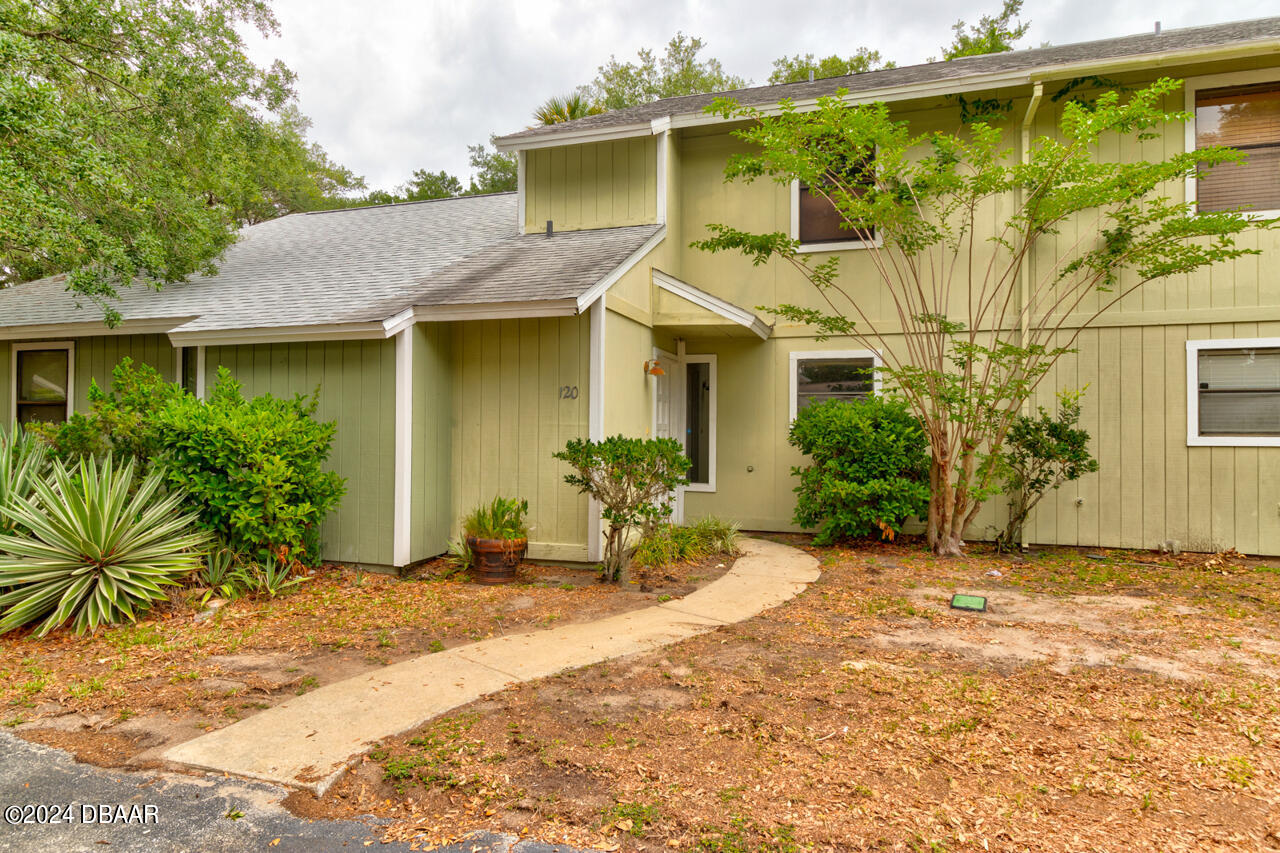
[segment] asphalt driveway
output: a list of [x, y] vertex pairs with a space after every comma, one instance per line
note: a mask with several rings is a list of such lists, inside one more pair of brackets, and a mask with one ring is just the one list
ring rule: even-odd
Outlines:
[[[136, 851], [140, 853], [188, 851], [314, 851], [318, 853], [372, 849], [394, 853], [411, 850], [407, 844], [380, 844], [376, 827], [356, 821], [314, 821], [295, 817], [278, 804], [288, 792], [277, 786], [223, 777], [190, 777], [172, 774], [113, 771], [78, 763], [65, 752], [25, 741], [5, 731], [0, 736], [0, 851]], [[480, 834], [439, 850], [453, 853], [588, 853], [571, 847], [519, 840], [506, 835]]]

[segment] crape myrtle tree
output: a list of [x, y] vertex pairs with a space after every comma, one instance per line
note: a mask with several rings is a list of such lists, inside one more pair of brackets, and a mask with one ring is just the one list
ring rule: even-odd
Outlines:
[[1106, 91], [1093, 102], [1066, 102], [1057, 134], [1035, 139], [1022, 159], [1015, 158], [998, 126], [980, 120], [950, 132], [913, 135], [905, 122], [894, 121], [884, 103], [849, 105], [838, 92], [804, 113], [785, 100], [772, 115], [720, 98], [709, 110], [751, 123], [735, 132], [752, 150], [729, 158], [725, 180], [799, 181], [831, 202], [852, 239], [866, 239], [865, 256], [887, 309], [874, 317], [841, 278], [839, 254], [820, 261], [798, 251], [800, 243], [785, 233], [752, 234], [725, 223], [708, 225], [711, 236], [692, 245], [707, 251], [741, 251], [757, 265], [777, 260], [791, 265], [816, 287], [819, 307], [785, 304], [767, 309], [786, 320], [809, 325], [820, 337], [847, 336], [882, 355], [886, 381], [920, 419], [929, 438], [931, 495], [926, 522], [928, 546], [937, 554], [961, 554], [964, 530], [999, 487], [998, 455], [1011, 427], [1045, 374], [1097, 317], [1143, 285], [1257, 251], [1236, 246], [1233, 238], [1244, 230], [1275, 225], [1237, 212], [1199, 213], [1170, 195], [1179, 182], [1217, 164], [1242, 160], [1240, 152], [1214, 146], [1153, 161], [1111, 162], [1098, 158], [1099, 140], [1117, 136], [1136, 141], [1155, 138], [1165, 125], [1186, 122], [1188, 114], [1164, 110], [1163, 97], [1181, 87], [1178, 81], [1162, 79], [1126, 98]]

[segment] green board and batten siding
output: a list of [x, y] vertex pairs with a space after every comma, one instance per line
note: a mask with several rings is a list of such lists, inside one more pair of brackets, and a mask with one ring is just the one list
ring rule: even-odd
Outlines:
[[449, 538], [457, 532], [453, 510], [451, 466], [453, 375], [450, 363], [452, 334], [448, 323], [421, 323], [411, 328], [413, 365], [411, 460], [410, 562], [417, 561], [445, 552]]
[[604, 228], [657, 222], [657, 138], [645, 137], [531, 150], [526, 153], [525, 198], [525, 232], [543, 231], [549, 219], [559, 231]]
[[528, 499], [530, 506], [530, 555], [537, 558], [586, 560], [587, 499], [562, 481], [568, 467], [551, 456], [572, 438], [588, 435], [589, 315], [480, 321], [451, 324], [452, 402], [451, 479], [452, 509], [450, 527], [455, 531], [460, 518], [480, 503], [500, 494]]
[[281, 398], [320, 390], [316, 418], [336, 421], [337, 428], [328, 469], [340, 472], [347, 480], [347, 491], [337, 511], [326, 520], [322, 532], [325, 559], [388, 566], [393, 563], [394, 476], [395, 456], [395, 345], [393, 340], [370, 340], [207, 347], [206, 352], [206, 390], [212, 391], [219, 365], [227, 367], [247, 397], [268, 393]]

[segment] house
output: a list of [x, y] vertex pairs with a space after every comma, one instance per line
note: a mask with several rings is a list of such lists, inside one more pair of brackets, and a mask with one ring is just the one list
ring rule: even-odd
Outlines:
[[[823, 211], [801, 187], [723, 182], [725, 160], [743, 145], [729, 134], [734, 124], [703, 111], [713, 95], [666, 100], [504, 136], [497, 144], [520, 158], [518, 193], [289, 216], [246, 229], [215, 275], [153, 292], [128, 289], [120, 299], [121, 327], [105, 330], [92, 307], [78, 308], [56, 278], [0, 291], [0, 410], [20, 419], [58, 417], [84, 405], [88, 379], [104, 380], [120, 357], [131, 354], [204, 394], [220, 365], [229, 367], [250, 393], [320, 392], [320, 416], [339, 422], [332, 467], [348, 478], [349, 494], [325, 528], [326, 558], [396, 567], [439, 553], [465, 510], [498, 492], [530, 499], [533, 557], [594, 561], [600, 554], [598, 509], [562, 483], [563, 465], [550, 457], [572, 436], [663, 435], [681, 438], [694, 465], [679, 508], [686, 518], [717, 514], [756, 529], [791, 530], [793, 466], [803, 460], [785, 441], [790, 418], [811, 400], [870, 391], [877, 354], [836, 340], [817, 341], [811, 329], [774, 320], [756, 306], [816, 301], [810, 284], [789, 268], [688, 248], [713, 221], [761, 232], [789, 231], [819, 253], [840, 252], [845, 284], [875, 307], [877, 282], [863, 245], [823, 226]], [[1058, 389], [1088, 386], [1082, 423], [1091, 433], [1101, 470], [1047, 498], [1032, 518], [1029, 539], [1038, 543], [1150, 548], [1174, 539], [1184, 548], [1280, 552], [1280, 236], [1271, 231], [1242, 238], [1263, 252], [1191, 277], [1155, 284], [1104, 315], [1042, 385], [1043, 403]], [[959, 125], [959, 95], [1011, 101], [1014, 146], [1056, 127], [1064, 90], [1085, 80], [1134, 87], [1166, 75], [1188, 81], [1176, 104], [1195, 113], [1196, 121], [1144, 144], [1177, 151], [1206, 137], [1249, 148], [1250, 162], [1177, 189], [1204, 206], [1280, 210], [1280, 17], [985, 56], [729, 93], [741, 102], [764, 107], [787, 97], [802, 107], [841, 88], [853, 102], [884, 101], [916, 131]], [[1227, 109], [1256, 116], [1236, 138], [1214, 119]], [[995, 501], [970, 535], [992, 532], [1002, 511]], [[1118, 147], [1102, 156], [1139, 156]]]

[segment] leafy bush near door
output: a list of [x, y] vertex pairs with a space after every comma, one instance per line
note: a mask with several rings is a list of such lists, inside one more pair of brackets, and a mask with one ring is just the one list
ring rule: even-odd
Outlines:
[[90, 387], [90, 412], [76, 415], [62, 425], [44, 425], [39, 430], [59, 459], [72, 460], [109, 453], [157, 465], [168, 487], [184, 491], [201, 527], [220, 537], [229, 548], [262, 565], [318, 562], [320, 555], [320, 524], [338, 504], [345, 490], [344, 479], [322, 469], [330, 454], [336, 424], [315, 421], [316, 395], [279, 399], [268, 394], [246, 400], [239, 385], [223, 367], [208, 401], [202, 401], [162, 378], [153, 368], [124, 359], [114, 370], [109, 390]]
[[69, 621], [78, 633], [135, 618], [166, 597], [162, 587], [175, 585], [198, 569], [209, 537], [195, 526], [195, 514], [182, 512], [185, 495], [176, 491], [164, 495], [162, 475], [154, 471], [138, 480], [132, 459], [119, 465], [108, 454], [101, 463], [89, 456], [70, 467], [56, 460], [47, 479], [35, 478], [30, 496], [12, 496], [4, 512], [15, 520], [17, 531], [0, 537], [0, 634], [37, 621], [39, 637]]
[[569, 464], [575, 472], [564, 476], [566, 483], [600, 501], [602, 517], [609, 523], [601, 572], [606, 580], [618, 580], [630, 561], [634, 547], [628, 544], [628, 536], [634, 529], [645, 535], [670, 516], [675, 489], [689, 482], [686, 476], [690, 463], [678, 441], [668, 438], [640, 439], [617, 435], [598, 442], [586, 439], [573, 439], [554, 457]]
[[793, 475], [800, 478], [794, 519], [797, 524], [816, 529], [815, 544], [829, 544], [840, 539], [876, 534], [893, 539], [905, 520], [925, 512], [930, 498], [927, 444], [922, 426], [902, 401], [881, 397], [852, 401], [832, 400], [802, 408], [791, 427], [788, 442], [810, 457], [810, 465], [792, 468]]

